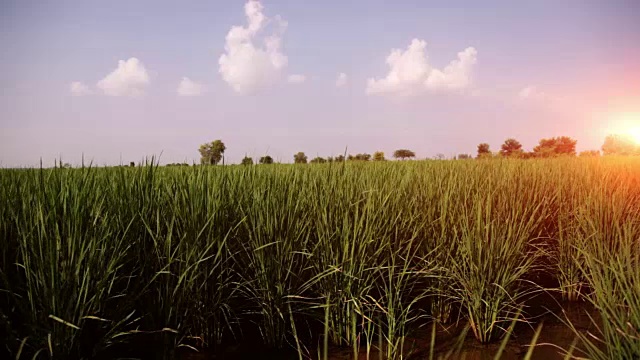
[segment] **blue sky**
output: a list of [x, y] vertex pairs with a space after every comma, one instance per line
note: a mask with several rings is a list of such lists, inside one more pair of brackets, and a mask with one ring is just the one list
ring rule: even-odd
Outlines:
[[[604, 1], [336, 1], [321, 2], [266, 0], [256, 3], [237, 1], [56, 1], [4, 0], [0, 5], [0, 166], [31, 166], [39, 163], [52, 164], [56, 157], [78, 165], [82, 156], [99, 164], [127, 163], [162, 153], [161, 162], [197, 161], [199, 144], [219, 138], [227, 144], [227, 161], [237, 162], [245, 155], [256, 157], [268, 154], [284, 162], [291, 162], [295, 151], [305, 151], [309, 157], [351, 153], [384, 151], [389, 155], [397, 148], [410, 148], [421, 158], [442, 154], [474, 153], [477, 143], [488, 142], [495, 151], [507, 137], [516, 137], [529, 150], [543, 137], [566, 135], [577, 138], [579, 149], [598, 149], [608, 132], [640, 125], [640, 71], [640, 3], [632, 0]], [[340, 72], [346, 79], [336, 86]], [[389, 63], [394, 48], [397, 56]]]

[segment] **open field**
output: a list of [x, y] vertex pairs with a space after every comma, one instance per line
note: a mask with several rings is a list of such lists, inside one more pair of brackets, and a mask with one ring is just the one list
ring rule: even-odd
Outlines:
[[[308, 165], [218, 166], [0, 170], [0, 333], [4, 351], [14, 358], [109, 358], [113, 357], [170, 358], [202, 349], [219, 357], [245, 348], [278, 350], [295, 358], [395, 359], [445, 357], [450, 350], [481, 346], [500, 352], [501, 346], [521, 342], [517, 335], [529, 333], [524, 345], [555, 340], [546, 335], [541, 319], [572, 334], [561, 346], [577, 355], [595, 359], [636, 359], [640, 357], [640, 158], [605, 157], [534, 160], [501, 160], [354, 162]], [[590, 309], [591, 318], [564, 317], [561, 308]], [[517, 357], [527, 357], [527, 347]]]

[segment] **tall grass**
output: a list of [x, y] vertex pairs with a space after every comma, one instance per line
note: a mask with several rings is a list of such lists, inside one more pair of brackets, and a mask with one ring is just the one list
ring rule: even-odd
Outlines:
[[[527, 319], [525, 300], [541, 287], [535, 282], [546, 268], [567, 300], [591, 300], [603, 316], [598, 320], [600, 344], [582, 340], [596, 357], [637, 356], [638, 273], [638, 242], [640, 162], [631, 158], [440, 162], [331, 163], [321, 165], [163, 168], [151, 163], [138, 168], [107, 168], [0, 170], [0, 332], [11, 357], [89, 358], [119, 356], [150, 358], [173, 357], [176, 350], [220, 349], [242, 342], [273, 348], [291, 348], [303, 358], [325, 358], [330, 347], [349, 347], [355, 360], [361, 352], [387, 359], [405, 359], [414, 351], [410, 342], [428, 322], [467, 321], [475, 338], [482, 344], [506, 338], [516, 321]], [[603, 344], [610, 342], [623, 353]]]

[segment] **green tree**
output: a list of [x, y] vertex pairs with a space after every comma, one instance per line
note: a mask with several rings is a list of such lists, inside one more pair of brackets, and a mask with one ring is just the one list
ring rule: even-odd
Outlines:
[[508, 157], [518, 157], [522, 155], [523, 153], [522, 147], [521, 143], [516, 140], [512, 138], [510, 138], [506, 140], [505, 141], [501, 146], [500, 154], [503, 156]]
[[477, 146], [477, 158], [483, 158], [490, 157], [491, 155], [490, 145], [487, 143], [482, 143]]
[[415, 154], [413, 151], [406, 149], [399, 149], [395, 151], [394, 152], [393, 157], [397, 159], [401, 159], [403, 160], [409, 158], [415, 158]]
[[373, 160], [376, 161], [384, 161], [385, 159], [384, 152], [380, 151], [375, 151], [373, 155]]
[[264, 156], [259, 159], [259, 163], [262, 164], [273, 164], [273, 162], [274, 162], [272, 157], [268, 155]]
[[294, 163], [299, 164], [306, 164], [307, 162], [307, 157], [304, 152], [299, 152], [294, 155]]
[[253, 165], [253, 159], [250, 157], [246, 156], [242, 159], [241, 164], [242, 165]]
[[200, 146], [199, 151], [201, 155], [201, 164], [214, 165], [218, 164], [222, 160], [225, 149], [226, 151], [226, 147], [221, 140], [216, 140], [210, 143], [206, 143]]
[[310, 162], [310, 163], [315, 164], [322, 163], [326, 163], [327, 161], [327, 160], [321, 157], [314, 157]]
[[339, 155], [335, 157], [335, 162], [344, 162], [345, 160], [345, 159], [344, 155]]
[[630, 136], [619, 135], [608, 135], [605, 139], [604, 143], [602, 146], [602, 151], [604, 155], [632, 155], [640, 153], [640, 147], [636, 143]]

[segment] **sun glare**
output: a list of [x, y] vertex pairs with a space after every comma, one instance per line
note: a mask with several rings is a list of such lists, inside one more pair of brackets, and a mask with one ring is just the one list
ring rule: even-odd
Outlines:
[[627, 136], [633, 140], [640, 145], [640, 113], [627, 113], [612, 117], [615, 125], [609, 129], [609, 133], [617, 134]]
[[638, 126], [629, 129], [628, 134], [636, 143], [640, 145], [640, 126]]

